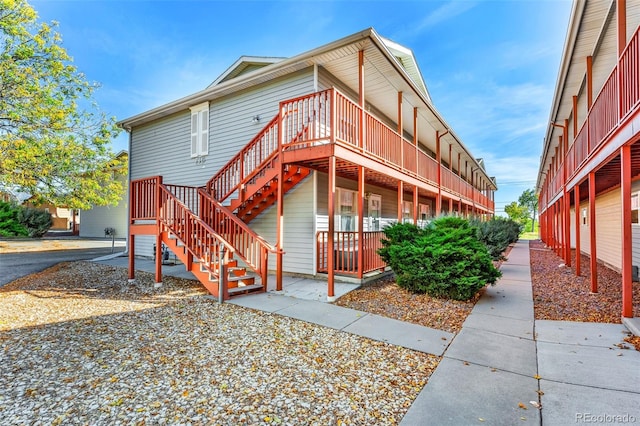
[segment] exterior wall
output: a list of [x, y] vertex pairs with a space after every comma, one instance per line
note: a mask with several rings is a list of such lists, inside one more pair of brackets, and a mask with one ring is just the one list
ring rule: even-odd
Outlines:
[[596, 197], [596, 227], [597, 257], [604, 262], [617, 270], [621, 270], [621, 252], [622, 248], [620, 235], [621, 231], [621, 216], [620, 189], [616, 189]]
[[[315, 235], [313, 219], [314, 215], [314, 181], [312, 173], [287, 193], [284, 199], [284, 240], [283, 249], [285, 253], [283, 257], [283, 271], [290, 273], [296, 273], [310, 275], [314, 275], [316, 258], [315, 253]], [[276, 241], [276, 205], [274, 204], [249, 224], [255, 232], [274, 246]], [[275, 254], [269, 254], [269, 270], [276, 270], [276, 258]]]
[[80, 237], [87, 237], [92, 238], [101, 237], [105, 237], [104, 229], [108, 227], [115, 229], [115, 238], [126, 238], [128, 231], [128, 189], [119, 203], [115, 206], [103, 206], [95, 207], [89, 210], [81, 211], [82, 224], [80, 228]]
[[[381, 196], [382, 205], [380, 223], [380, 229], [397, 222], [397, 191], [395, 191], [366, 184], [365, 191], [371, 194], [376, 194]], [[318, 173], [317, 185], [318, 203], [316, 222], [317, 231], [328, 231], [328, 175], [324, 173]], [[357, 191], [357, 182], [350, 180], [338, 177], [336, 182], [336, 186], [342, 188]], [[426, 198], [420, 197], [418, 203], [430, 205], [430, 212], [434, 213], [434, 201]], [[364, 206], [364, 231], [369, 231], [369, 224], [366, 218], [368, 217], [367, 204], [365, 201]], [[412, 197], [411, 199], [405, 199], [405, 201], [413, 201]]]
[[[190, 109], [186, 110], [133, 129], [130, 157], [131, 167], [131, 179], [135, 179], [162, 174], [164, 183], [194, 186], [202, 186], [264, 127], [277, 113], [280, 101], [311, 93], [314, 89], [312, 67], [287, 76], [270, 81], [257, 88], [243, 91], [210, 102], [209, 155], [199, 158], [191, 158], [190, 141]], [[136, 255], [149, 257], [153, 256], [153, 237], [136, 235], [135, 244]], [[252, 119], [256, 116], [260, 116], [260, 121], [256, 124]]]
[[[622, 249], [620, 236], [621, 220], [620, 190], [616, 189], [596, 198], [596, 224], [597, 258], [619, 270], [621, 266], [620, 254]], [[632, 264], [640, 267], [640, 224], [632, 224]], [[589, 216], [585, 224], [581, 219], [580, 230], [580, 246], [581, 252], [588, 255], [590, 251], [590, 245]], [[571, 208], [571, 247], [575, 249], [575, 209]], [[640, 192], [640, 180], [632, 183], [632, 192]], [[580, 212], [585, 208], [588, 212], [589, 205], [588, 201], [583, 201], [580, 205]]]

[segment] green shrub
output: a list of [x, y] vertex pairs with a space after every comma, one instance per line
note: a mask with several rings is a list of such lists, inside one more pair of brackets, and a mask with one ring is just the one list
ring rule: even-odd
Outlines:
[[485, 284], [494, 284], [501, 274], [494, 266], [485, 245], [478, 240], [476, 228], [472, 227], [469, 222], [461, 218], [445, 216], [434, 220], [424, 230], [413, 230], [405, 224], [397, 224], [384, 229], [383, 248], [379, 250], [379, 254], [395, 272], [398, 285], [415, 293], [426, 293], [434, 297], [449, 298], [457, 300], [470, 300]]
[[21, 224], [18, 217], [21, 207], [11, 203], [0, 201], [0, 236], [3, 237], [28, 236], [29, 232], [25, 226]]
[[22, 225], [24, 225], [28, 231], [28, 236], [34, 238], [40, 238], [47, 232], [52, 225], [52, 217], [50, 213], [32, 208], [26, 207], [19, 209], [18, 218]]
[[482, 222], [477, 220], [472, 221], [472, 225], [477, 228], [477, 238], [485, 244], [493, 260], [499, 260], [504, 258], [503, 253], [510, 244], [517, 241], [522, 230], [522, 225], [511, 219], [500, 217], [495, 217], [490, 220]]

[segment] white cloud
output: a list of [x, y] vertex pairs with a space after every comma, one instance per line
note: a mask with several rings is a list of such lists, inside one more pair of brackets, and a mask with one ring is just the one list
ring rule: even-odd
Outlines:
[[437, 8], [429, 14], [419, 23], [413, 28], [414, 32], [418, 33], [454, 18], [459, 15], [476, 6], [477, 2], [471, 1], [450, 1]]

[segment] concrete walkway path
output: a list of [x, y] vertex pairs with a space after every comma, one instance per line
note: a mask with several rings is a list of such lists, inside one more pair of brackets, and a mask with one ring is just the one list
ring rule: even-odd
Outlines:
[[403, 419], [401, 425], [531, 425], [562, 425], [586, 423], [607, 424], [640, 423], [640, 352], [624, 348], [625, 329], [624, 325], [552, 321], [535, 321], [534, 316], [528, 241], [519, 241], [501, 268], [503, 275], [496, 286], [487, 289], [446, 351], [441, 362]]

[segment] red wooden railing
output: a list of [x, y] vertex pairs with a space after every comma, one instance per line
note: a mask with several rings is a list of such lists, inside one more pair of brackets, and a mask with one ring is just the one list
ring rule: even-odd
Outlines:
[[172, 232], [194, 256], [208, 263], [205, 267], [217, 277], [220, 259], [220, 250], [224, 249], [226, 260], [232, 256], [241, 260], [262, 278], [262, 282], [266, 287], [268, 268], [268, 253], [278, 251], [252, 230], [241, 220], [201, 188], [177, 185], [163, 185], [161, 176], [131, 181], [131, 191], [136, 195], [136, 199], [149, 200], [154, 201], [137, 204], [131, 211], [131, 220], [158, 220], [162, 227]]
[[262, 281], [265, 286], [268, 272], [268, 253], [277, 253], [277, 249], [271, 245], [265, 240], [254, 232], [249, 226], [204, 190], [200, 189], [198, 192], [200, 200], [201, 210], [201, 216], [204, 222], [208, 224], [214, 231], [232, 246], [235, 248], [235, 255], [254, 271], [262, 277]]
[[240, 185], [246, 180], [251, 178], [257, 173], [258, 167], [266, 162], [268, 158], [275, 154], [278, 148], [278, 116], [276, 116], [239, 152], [208, 181], [206, 185], [207, 190], [219, 201], [223, 201], [240, 188]]
[[[625, 48], [618, 62], [603, 85], [588, 113], [584, 123], [574, 140], [564, 159], [567, 164], [567, 178], [569, 179], [580, 171], [581, 167], [607, 139], [612, 132], [618, 128], [631, 113], [640, 107], [640, 28], [639, 26]], [[564, 185], [562, 164], [555, 170], [551, 170], [543, 182], [540, 199], [542, 209], [558, 194]]]
[[[328, 245], [328, 231], [319, 231], [316, 236], [317, 248], [317, 271], [326, 273], [328, 270], [328, 255], [334, 255], [334, 271], [341, 274], [354, 275], [358, 274], [358, 232], [352, 232], [342, 231], [334, 233], [334, 247], [331, 254]], [[382, 248], [381, 240], [384, 236], [384, 233], [380, 231], [373, 231], [369, 232], [363, 232], [363, 273], [384, 269], [387, 266], [377, 253], [378, 249]]]
[[619, 74], [621, 89], [621, 110], [620, 117], [624, 118], [629, 112], [634, 110], [640, 102], [640, 26], [627, 45], [621, 56], [619, 64]]
[[[437, 183], [438, 162], [420, 149], [417, 156], [414, 143], [405, 139], [395, 131], [334, 88], [301, 97], [280, 103], [282, 121], [283, 149], [295, 149], [328, 143], [337, 143], [364, 154], [380, 162], [394, 167], [409, 175], [415, 176], [432, 184]], [[492, 203], [476, 189], [472, 187], [473, 194], [460, 194], [464, 180], [444, 167], [447, 181], [441, 183], [443, 189], [463, 196], [469, 201], [474, 200], [481, 206], [492, 210]], [[364, 138], [359, 134], [360, 116], [364, 116]], [[312, 112], [313, 107], [320, 109]]]
[[[186, 205], [176, 198], [166, 186], [160, 184], [159, 189], [160, 201], [158, 219], [163, 229], [168, 230], [180, 240], [188, 251], [196, 258], [200, 260], [200, 264], [215, 278], [224, 280], [220, 273], [222, 265], [226, 265], [235, 252], [234, 248], [217, 234], [192, 211]], [[226, 288], [222, 291], [226, 294]]]
[[598, 118], [589, 120], [589, 129], [590, 133], [589, 137], [592, 142], [591, 150], [596, 149], [605, 139], [613, 129], [617, 126], [619, 114], [618, 107], [618, 74], [615, 68], [612, 72], [600, 91], [593, 104], [589, 114], [590, 117], [596, 117]]
[[157, 219], [158, 209], [158, 185], [163, 182], [161, 176], [150, 177], [131, 181], [130, 188], [130, 220], [153, 220]]

